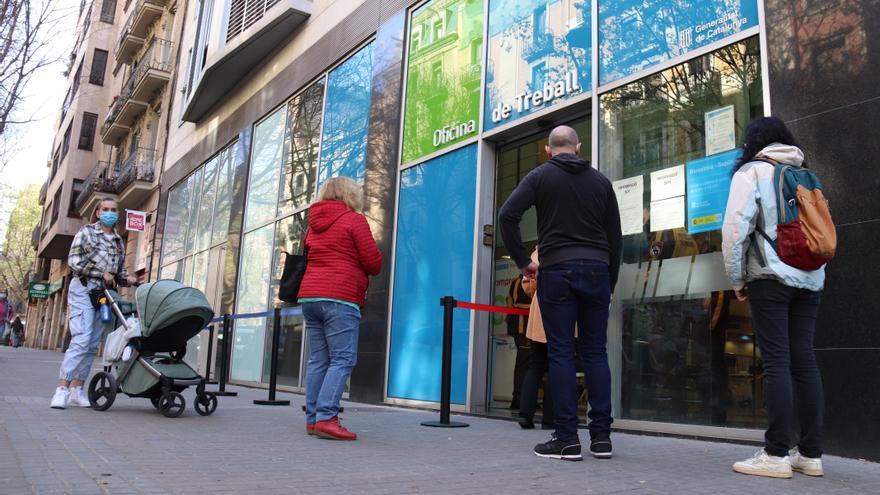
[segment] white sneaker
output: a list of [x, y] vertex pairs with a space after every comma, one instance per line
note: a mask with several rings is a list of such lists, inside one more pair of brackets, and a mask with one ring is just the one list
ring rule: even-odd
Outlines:
[[70, 394], [70, 390], [66, 387], [58, 387], [51, 400], [50, 407], [56, 409], [65, 409], [67, 405]]
[[792, 478], [792, 466], [790, 462], [789, 456], [781, 457], [769, 456], [764, 449], [755, 454], [752, 458], [733, 464], [733, 471], [743, 474], [776, 478]]
[[87, 396], [84, 392], [82, 387], [75, 387], [70, 392], [70, 396], [68, 404], [70, 405], [82, 407], [92, 407]]
[[792, 470], [802, 473], [809, 476], [824, 476], [824, 472], [821, 458], [811, 458], [801, 455], [797, 447], [795, 448], [791, 450], [789, 456]]

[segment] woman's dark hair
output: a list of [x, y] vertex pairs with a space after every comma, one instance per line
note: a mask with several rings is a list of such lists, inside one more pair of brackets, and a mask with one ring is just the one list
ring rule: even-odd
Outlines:
[[792, 134], [783, 121], [776, 117], [763, 117], [753, 120], [747, 127], [745, 133], [742, 154], [736, 165], [735, 170], [739, 170], [742, 166], [749, 162], [766, 147], [771, 144], [776, 143], [799, 147]]

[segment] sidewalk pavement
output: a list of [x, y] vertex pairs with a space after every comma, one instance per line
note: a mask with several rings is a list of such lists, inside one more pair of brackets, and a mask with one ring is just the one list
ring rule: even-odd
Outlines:
[[306, 436], [301, 395], [278, 394], [293, 401], [291, 407], [255, 406], [251, 400], [266, 397], [266, 391], [235, 387], [239, 397], [221, 397], [216, 414], [204, 418], [192, 411], [193, 389], [186, 391], [187, 409], [181, 418], [169, 419], [156, 412], [146, 399], [132, 399], [120, 394], [111, 410], [99, 412], [83, 408], [49, 409], [62, 354], [53, 352], [0, 347], [0, 494], [53, 493], [90, 494], [242, 493], [327, 494], [470, 494], [474, 493], [657, 494], [857, 494], [880, 493], [880, 464], [825, 456], [825, 478], [810, 478], [796, 473], [793, 480], [776, 480], [733, 474], [730, 464], [754, 454], [756, 447], [711, 442], [622, 434], [613, 434], [615, 458], [599, 461], [586, 455], [583, 463], [540, 459], [533, 455], [531, 447], [549, 437], [545, 430], [522, 431], [511, 421], [458, 416], [472, 426], [460, 430], [421, 427], [419, 422], [437, 418], [437, 413], [346, 402], [343, 422], [361, 437], [357, 442], [335, 442]]

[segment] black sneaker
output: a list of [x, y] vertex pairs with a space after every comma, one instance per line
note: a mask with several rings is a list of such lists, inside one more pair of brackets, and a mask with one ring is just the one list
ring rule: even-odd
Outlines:
[[532, 419], [525, 417], [519, 417], [518, 422], [519, 426], [523, 429], [534, 429], [535, 425]]
[[603, 459], [612, 458], [612, 444], [609, 437], [605, 437], [603, 438], [596, 438], [591, 440], [590, 451], [593, 457]]
[[566, 441], [558, 440], [554, 434], [549, 441], [535, 446], [534, 451], [535, 455], [546, 458], [574, 461], [582, 461], [581, 446], [577, 437], [571, 439]]

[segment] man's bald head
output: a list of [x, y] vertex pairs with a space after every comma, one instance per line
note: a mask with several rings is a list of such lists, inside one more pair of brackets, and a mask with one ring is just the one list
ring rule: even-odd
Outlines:
[[579, 138], [575, 130], [568, 126], [562, 125], [555, 128], [551, 131], [546, 151], [550, 157], [558, 154], [565, 153], [579, 154], [581, 145]]

